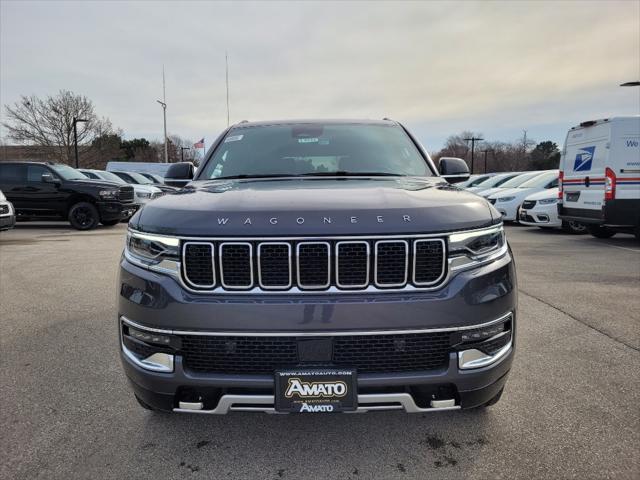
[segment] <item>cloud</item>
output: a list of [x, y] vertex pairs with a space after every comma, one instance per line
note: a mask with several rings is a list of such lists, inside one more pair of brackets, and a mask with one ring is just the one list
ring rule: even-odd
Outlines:
[[11, 103], [21, 94], [47, 95], [65, 88], [91, 97], [101, 115], [106, 115], [128, 135], [158, 138], [162, 135], [161, 109], [154, 101], [162, 96], [161, 71], [164, 63], [167, 76], [168, 127], [171, 132], [196, 139], [204, 136], [212, 140], [226, 124], [224, 53], [229, 51], [231, 120], [315, 117], [391, 117], [408, 123], [431, 149], [439, 148], [447, 134], [466, 129], [488, 132], [500, 139], [526, 127], [558, 138], [572, 125], [590, 115], [640, 114], [640, 89], [620, 89], [617, 84], [640, 78], [640, 4], [636, 2], [407, 2], [236, 3], [174, 2], [48, 2], [5, 2], [1, 3], [0, 102]]

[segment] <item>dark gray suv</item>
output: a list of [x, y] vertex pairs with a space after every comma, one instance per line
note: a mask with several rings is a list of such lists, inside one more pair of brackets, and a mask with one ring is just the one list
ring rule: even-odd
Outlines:
[[442, 159], [438, 170], [426, 152], [403, 126], [393, 121], [308, 121], [243, 122], [227, 129], [217, 139], [190, 183], [178, 193], [152, 201], [132, 217], [121, 263], [118, 288], [118, 327], [124, 369], [140, 405], [153, 410], [222, 414], [232, 411], [290, 412], [329, 412], [403, 409], [408, 412], [428, 412], [487, 406], [500, 400], [514, 354], [517, 292], [514, 264], [498, 212], [485, 200], [449, 184], [469, 178], [466, 164], [458, 159]]

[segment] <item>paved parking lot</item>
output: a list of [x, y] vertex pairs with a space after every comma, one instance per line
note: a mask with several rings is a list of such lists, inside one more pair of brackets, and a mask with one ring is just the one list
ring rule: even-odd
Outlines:
[[531, 228], [508, 227], [508, 236], [516, 255], [520, 293], [518, 351], [503, 400], [492, 409], [410, 416], [399, 412], [360, 415], [278, 416], [239, 413], [221, 417], [153, 414], [139, 408], [125, 383], [118, 356], [115, 299], [116, 271], [125, 231], [124, 225], [79, 234], [62, 225], [21, 224], [13, 231], [0, 233], [0, 367], [2, 387], [0, 471], [1, 479], [132, 478], [284, 478], [386, 479], [467, 478], [640, 478], [640, 245], [630, 236], [619, 235], [609, 240], [570, 236]]

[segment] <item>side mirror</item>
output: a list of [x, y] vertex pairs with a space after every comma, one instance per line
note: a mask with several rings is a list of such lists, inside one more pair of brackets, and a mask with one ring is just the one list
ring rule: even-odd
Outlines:
[[60, 183], [59, 180], [55, 179], [50, 173], [43, 173], [41, 176], [41, 181], [45, 183], [49, 183], [58, 184]]
[[451, 157], [444, 157], [439, 160], [439, 168], [441, 176], [450, 183], [457, 183], [469, 179], [470, 175], [469, 168], [465, 161], [459, 158]]
[[164, 176], [165, 184], [172, 186], [181, 187], [185, 185], [194, 178], [195, 166], [190, 162], [179, 162], [171, 165]]

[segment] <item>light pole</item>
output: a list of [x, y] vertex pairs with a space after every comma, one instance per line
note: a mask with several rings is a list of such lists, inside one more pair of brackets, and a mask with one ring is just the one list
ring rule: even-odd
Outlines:
[[164, 133], [164, 159], [165, 163], [168, 163], [168, 149], [167, 138], [166, 117], [166, 108], [167, 106], [165, 102], [158, 100], [156, 101], [162, 106], [163, 110]]
[[180, 147], [181, 151], [181, 162], [184, 162], [184, 151], [186, 150], [190, 150], [190, 147]]
[[470, 141], [472, 142], [471, 155], [471, 174], [475, 173], [474, 172], [474, 158], [475, 142], [481, 141], [485, 140], [483, 138], [472, 136], [473, 137], [463, 139], [466, 141]]
[[484, 155], [484, 172], [486, 175], [487, 171], [487, 154], [489, 151], [489, 149], [485, 149], [481, 151]]
[[80, 122], [86, 122], [89, 120], [73, 117], [73, 125], [74, 139], [75, 161], [75, 167], [79, 169], [79, 156], [78, 151], [77, 130], [77, 123]]

